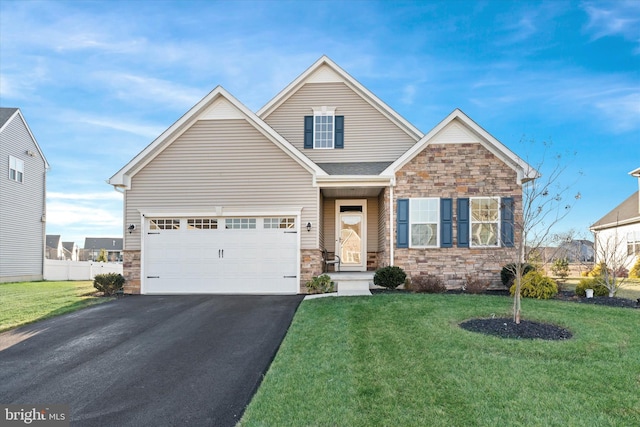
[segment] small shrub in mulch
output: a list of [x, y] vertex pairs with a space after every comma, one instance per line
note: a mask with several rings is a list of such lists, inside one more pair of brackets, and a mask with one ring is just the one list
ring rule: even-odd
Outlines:
[[431, 275], [420, 275], [416, 276], [413, 276], [411, 282], [411, 290], [418, 293], [443, 293], [447, 291], [446, 287], [443, 281], [439, 278], [435, 276]]
[[406, 274], [402, 268], [395, 266], [389, 266], [378, 269], [375, 273], [374, 276], [374, 284], [388, 289], [394, 289], [403, 284], [404, 284], [407, 277]]
[[491, 284], [489, 281], [478, 279], [471, 276], [467, 276], [466, 281], [464, 287], [464, 291], [468, 293], [475, 294], [481, 294], [487, 292]]

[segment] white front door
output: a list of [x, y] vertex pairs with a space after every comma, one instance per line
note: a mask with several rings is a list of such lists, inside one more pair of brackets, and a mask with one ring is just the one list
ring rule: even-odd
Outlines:
[[367, 264], [366, 223], [366, 200], [336, 200], [336, 253], [340, 258], [341, 262], [340, 267], [340, 271], [366, 271]]

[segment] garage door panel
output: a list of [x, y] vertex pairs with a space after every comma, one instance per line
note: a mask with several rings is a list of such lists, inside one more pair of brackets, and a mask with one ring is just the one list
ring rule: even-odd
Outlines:
[[[298, 293], [298, 267], [299, 237], [296, 229], [264, 228], [262, 217], [227, 221], [218, 219], [219, 228], [200, 229], [192, 226], [193, 221], [181, 217], [177, 227], [177, 219], [171, 220], [172, 230], [153, 230], [145, 236], [144, 255], [145, 275], [143, 287], [143, 293], [171, 294], [192, 293]], [[230, 224], [232, 228], [227, 229], [223, 224]], [[206, 219], [198, 223], [208, 223]], [[278, 219], [271, 222], [278, 224]], [[163, 224], [162, 220], [155, 222]]]

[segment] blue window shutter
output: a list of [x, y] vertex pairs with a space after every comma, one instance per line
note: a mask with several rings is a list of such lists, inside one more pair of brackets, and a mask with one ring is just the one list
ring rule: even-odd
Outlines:
[[452, 247], [453, 243], [453, 232], [452, 228], [453, 216], [452, 198], [442, 198], [440, 201], [440, 230], [441, 232], [440, 247]]
[[469, 209], [469, 198], [457, 198], [457, 247], [469, 247], [469, 226], [470, 228], [469, 217], [470, 212]]
[[314, 116], [304, 116], [304, 149], [313, 149], [313, 132]]
[[514, 199], [511, 197], [506, 197], [501, 199], [501, 239], [503, 247], [514, 247]]
[[396, 246], [399, 248], [408, 248], [409, 244], [409, 199], [398, 199], [397, 204], [397, 235]]
[[335, 116], [334, 119], [335, 123], [334, 144], [334, 148], [339, 149], [344, 149], [344, 116]]

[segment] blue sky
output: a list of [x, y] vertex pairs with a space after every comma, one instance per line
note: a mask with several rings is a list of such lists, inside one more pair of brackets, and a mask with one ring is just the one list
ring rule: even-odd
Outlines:
[[424, 133], [458, 107], [508, 147], [535, 166], [540, 161], [544, 143], [552, 141], [550, 153], [560, 153], [567, 168], [560, 184], [572, 185], [583, 197], [556, 231], [574, 229], [587, 236], [589, 226], [638, 189], [638, 182], [627, 173], [640, 166], [640, 1], [444, 1], [400, 2], [350, 1], [338, 2], [222, 1], [0, 1], [0, 106], [20, 108], [52, 167], [48, 175], [48, 234], [59, 234], [82, 245], [85, 237], [122, 236], [122, 196], [104, 182], [218, 84], [222, 86], [255, 112], [324, 53]]

